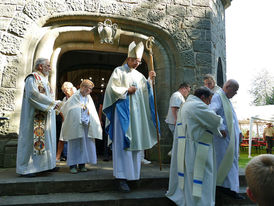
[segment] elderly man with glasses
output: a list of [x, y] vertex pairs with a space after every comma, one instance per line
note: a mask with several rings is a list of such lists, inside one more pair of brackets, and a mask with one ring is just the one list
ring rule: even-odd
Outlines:
[[103, 111], [106, 116], [106, 130], [112, 143], [113, 169], [113, 174], [117, 180], [119, 190], [123, 192], [129, 192], [130, 190], [127, 184], [127, 180], [137, 180], [140, 178], [141, 160], [142, 151], [153, 147], [157, 142], [157, 134], [156, 134], [153, 97], [151, 86], [151, 79], [155, 77], [156, 73], [153, 71], [149, 72], [149, 79], [146, 79], [143, 74], [142, 74], [136, 70], [141, 63], [144, 47], [143, 43], [141, 42], [136, 45], [134, 41], [129, 45], [128, 52], [128, 57], [125, 65], [115, 68], [111, 76], [106, 89], [103, 107]]
[[50, 63], [48, 59], [40, 58], [36, 60], [34, 67], [36, 70], [25, 78], [25, 83], [23, 99], [21, 112], [20, 127], [18, 139], [17, 158], [16, 172], [22, 176], [31, 177], [35, 177], [37, 173], [44, 171], [56, 171], [56, 140], [55, 113], [54, 109], [58, 109], [61, 101], [55, 101], [54, 94], [48, 81], [48, 76], [51, 71]]
[[224, 83], [223, 88], [216, 91], [211, 101], [210, 108], [223, 118], [223, 122], [220, 129], [222, 133], [225, 138], [216, 136], [214, 136], [214, 144], [216, 153], [217, 173], [217, 193], [223, 193], [232, 197], [236, 199], [245, 199], [245, 197], [239, 194], [239, 170], [238, 166], [239, 148], [239, 141], [242, 135], [239, 127], [239, 123], [236, 114], [230, 101], [231, 98], [236, 95], [239, 88], [239, 84], [235, 79], [230, 79]]

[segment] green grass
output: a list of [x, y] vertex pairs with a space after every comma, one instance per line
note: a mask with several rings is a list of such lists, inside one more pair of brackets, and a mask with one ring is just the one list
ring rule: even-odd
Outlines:
[[[240, 150], [240, 155], [238, 163], [239, 161], [239, 167], [241, 168], [245, 168], [247, 164], [251, 159], [252, 158], [248, 158], [248, 149], [247, 149], [244, 151]], [[254, 157], [261, 154], [266, 154], [266, 149], [261, 149], [261, 150], [256, 152], [255, 148], [252, 148], [251, 155], [253, 157]]]

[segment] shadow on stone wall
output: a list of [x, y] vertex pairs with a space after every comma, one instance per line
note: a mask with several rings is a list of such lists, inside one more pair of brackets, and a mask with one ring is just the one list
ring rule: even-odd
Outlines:
[[0, 167], [8, 168], [9, 167], [15, 167], [16, 165], [17, 144], [18, 134], [14, 133], [11, 133], [7, 134], [0, 134]]

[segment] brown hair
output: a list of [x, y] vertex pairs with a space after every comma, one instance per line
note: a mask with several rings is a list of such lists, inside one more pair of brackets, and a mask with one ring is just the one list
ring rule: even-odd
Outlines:
[[273, 205], [274, 201], [274, 194], [273, 196], [274, 188], [274, 155], [268, 154], [263, 154], [265, 155], [260, 155], [253, 158], [248, 164], [246, 168], [245, 172], [247, 183], [247, 184], [257, 203], [261, 206], [268, 206]]
[[89, 86], [93, 88], [94, 87], [94, 83], [88, 79], [85, 79], [81, 82], [80, 87], [80, 88], [84, 87], [88, 87]]

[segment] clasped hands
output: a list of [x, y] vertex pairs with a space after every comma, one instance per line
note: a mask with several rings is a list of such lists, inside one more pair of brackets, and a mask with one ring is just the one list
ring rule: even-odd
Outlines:
[[[128, 89], [128, 94], [134, 94], [136, 92], [137, 88], [134, 86], [130, 86]], [[154, 71], [150, 71], [149, 73], [149, 77], [152, 81], [156, 76], [156, 72]]]
[[137, 88], [134, 86], [130, 86], [128, 89], [128, 94], [134, 94], [136, 92]]

